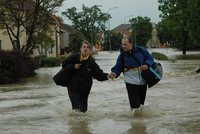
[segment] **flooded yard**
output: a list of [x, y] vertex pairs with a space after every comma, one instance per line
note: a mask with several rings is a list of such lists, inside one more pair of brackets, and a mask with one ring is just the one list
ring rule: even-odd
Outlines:
[[[152, 88], [148, 89], [145, 105], [136, 112], [130, 110], [127, 93], [123, 79], [123, 74], [118, 79], [101, 82], [95, 80], [89, 98], [89, 105], [88, 112], [84, 113], [77, 113], [72, 111], [66, 88], [55, 85], [52, 79], [53, 75], [62, 67], [48, 68], [41, 68], [37, 70], [36, 69], [37, 75], [31, 78], [24, 80], [19, 83], [4, 85], [0, 85], [0, 133], [3, 134], [107, 134], [178, 134], [200, 134], [200, 85], [200, 73], [195, 73], [195, 68], [200, 64], [200, 60], [180, 60], [176, 61], [158, 61], [163, 65], [164, 73], [163, 79], [158, 84]], [[96, 61], [104, 71], [109, 73], [111, 68], [114, 64], [119, 53], [115, 52], [111, 53], [107, 52], [101, 52], [95, 56]], [[170, 53], [170, 49], [167, 53]]]

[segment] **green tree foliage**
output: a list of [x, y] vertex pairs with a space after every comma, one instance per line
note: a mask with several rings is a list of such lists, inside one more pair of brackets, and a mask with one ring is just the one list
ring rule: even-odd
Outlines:
[[133, 18], [128, 21], [131, 23], [133, 31], [132, 29], [132, 36], [134, 43], [138, 44], [139, 45], [145, 46], [146, 48], [146, 45], [149, 39], [151, 38], [152, 24], [150, 21], [150, 18], [146, 17], [144, 17], [138, 16], [137, 18]]
[[188, 24], [190, 29], [189, 33], [189, 37], [190, 37], [193, 43], [193, 44], [196, 48], [200, 48], [200, 16], [199, 18], [200, 12], [200, 1], [198, 0], [190, 0], [190, 4], [188, 8], [189, 13], [190, 15], [189, 24]]
[[80, 50], [81, 44], [82, 41], [85, 40], [85, 37], [80, 31], [76, 30], [74, 34], [70, 35], [70, 44], [69, 45], [72, 51], [74, 52], [78, 52]]
[[82, 9], [84, 11], [78, 12], [76, 8], [74, 7], [67, 9], [66, 8], [66, 12], [62, 12], [62, 14], [68, 18], [68, 19], [72, 21], [73, 25], [75, 28], [75, 29], [80, 31], [85, 37], [88, 41], [91, 41], [91, 43], [95, 42], [96, 44], [97, 33], [100, 31], [104, 31], [105, 29], [105, 23], [110, 17], [110, 15], [106, 13], [101, 12], [101, 11], [98, 7], [98, 5], [95, 5], [91, 7], [87, 7], [83, 5], [82, 8]]
[[[121, 43], [121, 42], [123, 35], [121, 33], [117, 33], [112, 31], [110, 32], [111, 46], [111, 50], [115, 50], [113, 51], [118, 50], [119, 50]], [[104, 34], [104, 43], [102, 44], [103, 46], [103, 50], [109, 51], [110, 50], [109, 35], [109, 31], [105, 31]]]
[[121, 42], [123, 35], [120, 33], [112, 32], [111, 30], [111, 46], [112, 50], [119, 50], [120, 48]]
[[104, 34], [103, 39], [100, 39], [104, 41], [101, 41], [103, 50], [109, 50], [110, 46], [109, 48], [109, 31], [104, 31]]
[[173, 37], [172, 43], [175, 44], [176, 47], [182, 49], [184, 55], [185, 53], [186, 55], [186, 50], [194, 47], [194, 45], [196, 46], [200, 45], [199, 43], [200, 39], [200, 20], [198, 16], [199, 16], [200, 12], [200, 1], [198, 0], [158, 0], [159, 4], [159, 10], [163, 13], [159, 16], [161, 16], [168, 30]]
[[[34, 43], [33, 42], [33, 37], [36, 33], [41, 31], [43, 29], [47, 28], [50, 22], [50, 15], [54, 9], [62, 4], [63, 0], [1, 0], [0, 3], [0, 12], [1, 16], [0, 23], [4, 26], [3, 28], [7, 30], [6, 33], [8, 34], [13, 45], [13, 49], [16, 50], [21, 50], [25, 53], [30, 53], [34, 49], [36, 44]], [[26, 35], [27, 40], [25, 44], [20, 43], [20, 38], [24, 32]], [[15, 43], [12, 41], [16, 40], [16, 42]]]
[[168, 44], [174, 45], [171, 43], [171, 39], [172, 41], [173, 39], [166, 26], [164, 23], [164, 21], [160, 21], [162, 22], [158, 22], [156, 26], [158, 34], [157, 33], [159, 40], [160, 38], [160, 43], [162, 44], [166, 43], [164, 44], [170, 43]]

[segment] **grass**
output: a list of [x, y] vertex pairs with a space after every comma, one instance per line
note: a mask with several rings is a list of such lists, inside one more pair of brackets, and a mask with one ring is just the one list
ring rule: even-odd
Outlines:
[[178, 55], [176, 56], [176, 60], [200, 60], [200, 54], [189, 54], [185, 55]]
[[[174, 59], [172, 60], [200, 60], [200, 54], [199, 53], [197, 54], [192, 54], [180, 55], [176, 55]], [[159, 60], [169, 60], [169, 58], [165, 55], [161, 53], [157, 52], [152, 52], [152, 55], [154, 59]]]
[[152, 52], [152, 57], [157, 60], [168, 60], [168, 57], [165, 55], [161, 53], [156, 52]]

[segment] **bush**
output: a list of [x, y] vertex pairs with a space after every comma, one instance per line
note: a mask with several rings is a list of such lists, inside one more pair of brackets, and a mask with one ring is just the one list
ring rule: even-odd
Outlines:
[[34, 74], [34, 70], [38, 68], [38, 65], [34, 59], [29, 56], [24, 54], [20, 51], [12, 50], [14, 51], [0, 51], [0, 84], [17, 81], [18, 79], [31, 76]]
[[39, 66], [44, 67], [51, 67], [60, 66], [61, 62], [60, 58], [52, 57], [45, 57], [47, 58], [42, 58], [41, 61], [41, 65]]

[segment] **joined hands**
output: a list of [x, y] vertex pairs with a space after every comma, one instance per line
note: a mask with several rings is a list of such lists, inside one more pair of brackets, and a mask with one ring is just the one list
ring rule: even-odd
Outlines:
[[113, 72], [112, 72], [106, 76], [108, 77], [106, 78], [113, 80], [116, 76], [117, 75]]

